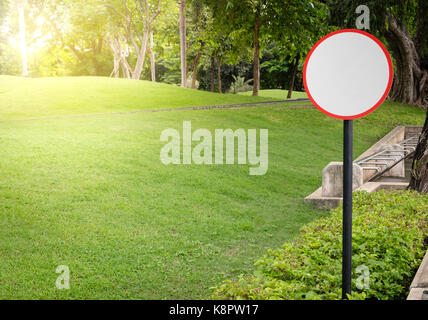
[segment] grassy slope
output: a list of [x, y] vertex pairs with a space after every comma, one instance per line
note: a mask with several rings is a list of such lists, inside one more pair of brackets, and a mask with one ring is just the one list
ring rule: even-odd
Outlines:
[[229, 94], [222, 95], [195, 90], [179, 88], [180, 87], [146, 81], [134, 81], [122, 79], [99, 78], [95, 81], [89, 77], [28, 79], [17, 77], [0, 76], [0, 120], [9, 119], [17, 119], [50, 116], [91, 113], [102, 113], [114, 111], [125, 111], [209, 105], [224, 105], [229, 104], [266, 101], [275, 99], [263, 97], [244, 96]]
[[[293, 239], [301, 225], [323, 214], [303, 203], [303, 198], [320, 185], [322, 168], [331, 160], [340, 160], [342, 122], [328, 118], [316, 110], [277, 106], [266, 108], [168, 112], [148, 114], [101, 115], [96, 117], [48, 120], [0, 122], [0, 261], [0, 298], [137, 298], [141, 299], [164, 298], [205, 298], [209, 296], [209, 287], [252, 269], [252, 262], [268, 249], [278, 247], [283, 241]], [[264, 176], [249, 176], [247, 166], [163, 166], [159, 160], [159, 152], [163, 144], [159, 140], [160, 132], [169, 127], [181, 130], [182, 120], [191, 120], [193, 128], [269, 128], [269, 172]], [[355, 152], [356, 156], [398, 124], [421, 124], [425, 116], [419, 109], [388, 104], [355, 124]], [[55, 268], [62, 263], [71, 268], [71, 291], [55, 290]], [[116, 99], [124, 101], [117, 108], [133, 104], [118, 90]], [[88, 112], [98, 108], [98, 95], [86, 107]], [[214, 98], [209, 93], [207, 100], [198, 101], [201, 105]], [[9, 107], [0, 104], [1, 112]], [[176, 103], [170, 93], [171, 105]], [[38, 110], [27, 110], [32, 115]]]
[[[288, 92], [288, 90], [272, 89], [268, 89], [266, 90], [260, 90], [259, 95], [260, 97], [267, 98], [271, 98], [277, 100], [286, 100]], [[303, 92], [293, 91], [291, 99], [307, 98], [307, 96], [306, 92]], [[240, 95], [247, 96], [251, 96], [252, 92], [250, 90], [249, 92], [244, 92], [238, 94]]]

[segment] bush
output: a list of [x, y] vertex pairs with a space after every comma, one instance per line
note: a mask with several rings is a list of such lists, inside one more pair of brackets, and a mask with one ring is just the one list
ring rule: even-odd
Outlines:
[[236, 94], [240, 92], [252, 91], [252, 86], [247, 83], [253, 80], [252, 79], [246, 82], [244, 77], [239, 77], [233, 76], [234, 81], [231, 85], [230, 92]]
[[[428, 234], [428, 197], [411, 191], [393, 192], [382, 191], [374, 193], [359, 192], [354, 195], [353, 238], [353, 293], [350, 299], [402, 299], [406, 297], [410, 283], [423, 257], [426, 238]], [[236, 281], [227, 281], [215, 289], [214, 298], [227, 299], [341, 299], [342, 208], [332, 210], [330, 215], [312, 222], [301, 229], [300, 236], [296, 242], [287, 242], [278, 250], [269, 250], [267, 254], [255, 263], [257, 268], [253, 275], [245, 277], [241, 275]], [[362, 275], [356, 272], [357, 266], [367, 266], [369, 271], [369, 288], [357, 290], [356, 280]]]

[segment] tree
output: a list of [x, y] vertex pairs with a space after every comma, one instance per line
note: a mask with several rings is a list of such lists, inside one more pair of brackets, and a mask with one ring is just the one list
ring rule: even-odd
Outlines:
[[119, 78], [121, 68], [123, 73], [124, 77], [130, 79], [132, 74], [130, 72], [131, 68], [126, 58], [129, 56], [129, 48], [127, 44], [126, 40], [122, 35], [117, 34], [107, 41], [108, 42], [113, 53], [114, 58], [113, 65], [114, 63], [113, 69], [110, 75], [112, 77]]
[[[121, 5], [117, 2], [107, 2], [105, 5], [116, 13], [118, 17], [126, 39], [131, 45], [137, 57], [134, 68], [129, 64], [125, 57], [121, 57], [121, 64], [126, 74], [129, 74], [131, 79], [138, 80], [140, 79], [143, 71], [146, 54], [152, 50], [147, 46], [152, 33], [152, 25], [161, 12], [160, 0], [155, 1], [155, 5], [153, 7], [149, 2], [149, 0], [134, 0], [132, 3], [132, 7], [129, 5], [127, 0], [122, 0]], [[115, 36], [117, 43], [117, 33]], [[117, 52], [114, 56], [118, 57]]]
[[[157, 5], [155, 10], [152, 14], [149, 4], [149, 0], [139, 0], [140, 8], [140, 17], [142, 18], [144, 26], [144, 30], [142, 39], [140, 39], [141, 43], [141, 46], [138, 51], [138, 56], [137, 61], [134, 72], [133, 71], [132, 78], [135, 79], [140, 79], [143, 70], [145, 57], [147, 51], [147, 47], [149, 38], [152, 33], [152, 25], [155, 20], [161, 12], [160, 5], [160, 0], [157, 0]], [[135, 45], [135, 41], [136, 40], [132, 41], [136, 51], [139, 47]]]
[[25, 23], [24, 2], [20, 2], [16, 5], [18, 6], [19, 22], [19, 29], [21, 46], [22, 64], [22, 75], [25, 77], [29, 76], [28, 75], [28, 66], [27, 51], [26, 32]]
[[[406, 1], [396, 0], [387, 0], [382, 3], [378, 1], [367, 1], [366, 5], [371, 9], [371, 31], [386, 40], [389, 49], [394, 59], [395, 65], [395, 71], [393, 85], [390, 94], [390, 99], [406, 104], [418, 105], [423, 108], [427, 108], [427, 119], [428, 117], [428, 36], [428, 25], [425, 20], [428, 15], [428, 3], [424, 0], [410, 0]], [[410, 187], [422, 193], [428, 193], [428, 158], [427, 141], [428, 121], [425, 122], [414, 157]], [[346, 2], [336, 0], [331, 2], [333, 23], [338, 25], [351, 26], [355, 24], [355, 10], [359, 3], [353, 0]]]
[[9, 0], [0, 0], [0, 25], [2, 25], [6, 17], [9, 10]]
[[156, 62], [154, 50], [154, 46], [153, 31], [151, 27], [150, 32], [150, 44], [149, 49], [151, 69], [151, 78], [152, 82], [156, 82]]
[[298, 25], [294, 26], [294, 32], [287, 32], [279, 36], [279, 43], [282, 51], [286, 52], [290, 58], [289, 63], [292, 64], [291, 72], [291, 77], [288, 88], [287, 99], [291, 98], [295, 85], [297, 74], [300, 68], [303, 68], [303, 64], [302, 57], [306, 57], [306, 56], [312, 47], [319, 39], [330, 31], [332, 31], [332, 28], [328, 26], [327, 20], [328, 14], [328, 7], [318, 2], [310, 2], [305, 5], [298, 6], [294, 6], [294, 10], [287, 10], [288, 16], [285, 21], [293, 20], [293, 14], [304, 17], [298, 20]]
[[12, 8], [9, 0], [0, 0], [0, 74], [14, 74], [12, 75], [20, 74], [21, 70], [21, 63], [20, 58], [13, 49], [10, 45], [8, 39], [12, 37], [12, 31], [10, 30], [10, 26], [6, 19], [9, 15]]
[[288, 89], [287, 99], [290, 99], [292, 96], [292, 94], [294, 87], [295, 80], [296, 76], [300, 61], [300, 54], [296, 54], [298, 55], [295, 58], [295, 60], [293, 68], [292, 78], [290, 82], [289, 91]]
[[181, 68], [181, 86], [183, 87], [187, 87], [187, 57], [186, 52], [187, 48], [186, 39], [186, 0], [179, 0], [179, 20], [180, 42], [180, 46]]
[[33, 16], [35, 12], [42, 20], [42, 31], [45, 39], [39, 51], [43, 52], [43, 60], [53, 63], [48, 70], [48, 75], [59, 75], [51, 72], [59, 65], [60, 75], [93, 75], [97, 76], [106, 75], [108, 71], [106, 67], [106, 63], [109, 58], [109, 51], [105, 49], [108, 16], [106, 8], [97, 0], [27, 0], [31, 7]]
[[251, 30], [252, 37], [245, 39], [252, 44], [253, 52], [253, 95], [257, 96], [259, 91], [260, 83], [260, 52], [261, 48], [260, 43], [260, 35], [262, 26], [268, 21], [267, 17], [271, 8], [272, 1], [266, 0], [220, 0], [216, 1], [208, 1], [207, 3], [212, 6], [214, 13], [215, 24], [217, 28], [222, 28], [226, 31], [229, 30], [229, 32], [239, 29]]
[[[253, 51], [253, 95], [257, 97], [260, 87], [260, 59], [262, 47], [262, 43], [266, 40], [276, 40], [280, 43], [296, 37], [301, 37], [308, 34], [305, 30], [308, 26], [311, 30], [324, 25], [323, 21], [326, 13], [325, 6], [317, 1], [301, 0], [287, 0], [283, 1], [273, 0], [205, 0], [213, 9], [217, 27], [232, 32], [238, 30], [242, 30], [241, 37], [249, 43]], [[315, 39], [309, 37], [309, 42]]]
[[[370, 10], [371, 18], [370, 24], [371, 28], [369, 32], [371, 32], [387, 41], [388, 47], [395, 61], [395, 75], [390, 97], [392, 99], [403, 103], [422, 106], [427, 104], [426, 97], [427, 83], [428, 85], [427, 77], [428, 41], [426, 35], [428, 31], [428, 24], [424, 20], [428, 15], [428, 3], [424, 0], [388, 0], [381, 2], [372, 0], [365, 3]], [[352, 27], [355, 28], [356, 8], [361, 2], [354, 0], [345, 2], [336, 0], [331, 3], [332, 10], [333, 22], [340, 26]]]
[[[34, 0], [17, 0], [13, 1], [0, 1], [1, 18], [3, 25], [2, 35], [4, 38], [1, 44], [1, 55], [0, 60], [6, 61], [7, 66], [1, 68], [10, 74], [19, 74], [23, 76], [38, 75], [37, 58], [37, 51], [41, 50], [42, 41], [40, 32], [43, 27], [39, 22], [40, 14], [34, 4]], [[17, 61], [15, 56], [19, 57], [20, 61], [16, 64]], [[16, 72], [17, 67], [21, 70]], [[34, 66], [30, 66], [33, 61]]]
[[211, 56], [210, 59], [210, 91], [213, 92], [215, 91], [215, 78], [214, 74], [215, 66], [215, 60], [214, 56]]
[[19, 22], [19, 30], [20, 46], [22, 62], [22, 76], [27, 77], [28, 75], [28, 66], [27, 45], [26, 36], [25, 15], [25, 8], [26, 4], [25, 0], [18, 0], [16, 4], [18, 12]]
[[286, 98], [290, 98], [296, 86], [295, 84], [298, 72], [301, 66], [300, 54], [297, 54], [297, 56], [291, 55], [281, 48], [278, 48], [275, 43], [271, 43], [264, 51], [261, 66], [263, 77], [261, 83], [264, 83], [264, 87], [269, 88], [280, 88], [284, 90], [289, 90]]
[[410, 183], [409, 188], [425, 194], [428, 193], [428, 111], [421, 135], [419, 139], [419, 143], [415, 152], [412, 169], [412, 175]]
[[[219, 93], [223, 93], [227, 91], [228, 85], [223, 82], [224, 67], [234, 63], [238, 63], [238, 60], [241, 55], [241, 53], [238, 54], [238, 48], [237, 43], [233, 41], [233, 37], [224, 33], [221, 29], [215, 29], [208, 33], [205, 43], [206, 44], [208, 55], [212, 58], [211, 63], [211, 73], [212, 79], [217, 78], [217, 89]], [[217, 71], [215, 75], [214, 73], [215, 69]]]
[[191, 88], [196, 90], [196, 84], [198, 76], [199, 66], [203, 55], [206, 54], [207, 43], [213, 28], [212, 23], [213, 23], [212, 14], [208, 7], [200, 0], [191, 0], [190, 4], [191, 6], [191, 23], [187, 29], [187, 49], [188, 61], [192, 66]]

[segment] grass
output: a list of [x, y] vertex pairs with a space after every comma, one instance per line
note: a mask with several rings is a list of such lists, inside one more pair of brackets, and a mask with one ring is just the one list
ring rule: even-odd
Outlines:
[[38, 79], [4, 76], [0, 76], [0, 99], [2, 105], [0, 109], [0, 119], [21, 119], [26, 118], [93, 113], [103, 113], [115, 111], [123, 111], [146, 110], [162, 108], [190, 107], [195, 106], [220, 105], [268, 101], [275, 99], [263, 97], [242, 96], [231, 94], [220, 94], [187, 89], [165, 84], [146, 81], [136, 81], [121, 79], [99, 78], [95, 81], [89, 77], [47, 78]]
[[[326, 213], [303, 203], [303, 198], [321, 184], [321, 169], [332, 160], [340, 160], [342, 122], [327, 117], [315, 109], [302, 109], [289, 105], [228, 110], [207, 110], [127, 114], [104, 114], [96, 116], [26, 121], [0, 121], [0, 128], [0, 268], [0, 299], [188, 299], [209, 298], [211, 287], [240, 274], [252, 272], [252, 262], [269, 248], [275, 248], [296, 236], [301, 226]], [[2, 79], [3, 83], [0, 98], [0, 120], [33, 118], [40, 115], [62, 115], [139, 109], [146, 104], [144, 97], [152, 97], [150, 105], [181, 106], [185, 95], [197, 94], [189, 104], [205, 105], [230, 99], [248, 99], [244, 97], [209, 94], [163, 85], [104, 79], [49, 79], [31, 80], [33, 85], [24, 89], [33, 99], [19, 95], [17, 85], [31, 79]], [[265, 176], [249, 176], [247, 165], [201, 166], [164, 166], [159, 159], [159, 152], [164, 144], [158, 139], [165, 128], [175, 128], [180, 131], [184, 120], [191, 120], [193, 129], [238, 128], [269, 128], [269, 170]], [[355, 156], [359, 154], [398, 124], [420, 125], [424, 118], [423, 112], [416, 108], [386, 104], [371, 115], [355, 122]], [[63, 291], [55, 289], [57, 265], [68, 265], [71, 272], [71, 289]], [[57, 84], [63, 81], [71, 85], [59, 93]], [[150, 91], [159, 86], [162, 97]], [[5, 91], [5, 87], [15, 90], [15, 94]], [[116, 102], [105, 101], [106, 95]], [[132, 93], [138, 87], [142, 92]], [[10, 106], [23, 106], [19, 110]], [[38, 92], [43, 86], [44, 94]]]
[[[287, 98], [288, 90], [272, 89], [268, 89], [266, 90], [260, 90], [259, 95], [260, 97], [278, 100], [286, 100]], [[307, 98], [307, 96], [306, 92], [293, 91], [291, 99], [296, 99]], [[237, 94], [245, 96], [250, 96], [252, 95], [252, 91], [239, 93]]]

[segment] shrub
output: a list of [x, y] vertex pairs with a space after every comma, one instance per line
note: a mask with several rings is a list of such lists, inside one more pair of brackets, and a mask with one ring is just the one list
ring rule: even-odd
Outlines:
[[252, 86], [248, 84], [248, 83], [252, 81], [252, 79], [247, 81], [246, 82], [244, 77], [239, 77], [233, 76], [234, 81], [231, 85], [230, 92], [236, 94], [240, 92], [244, 92], [252, 90]]
[[[428, 197], [411, 191], [391, 192], [382, 191], [374, 193], [359, 192], [354, 195], [353, 228], [353, 293], [350, 299], [402, 299], [406, 297], [411, 280], [423, 257], [426, 238], [428, 234]], [[269, 250], [267, 254], [255, 263], [257, 267], [253, 275], [245, 277], [241, 275], [236, 281], [226, 281], [215, 289], [214, 298], [227, 299], [341, 299], [342, 208], [332, 210], [330, 215], [312, 222], [303, 227], [296, 242], [287, 242], [279, 250]], [[356, 281], [361, 275], [356, 272], [356, 267], [361, 265], [368, 266], [369, 274], [369, 289], [357, 290]]]

